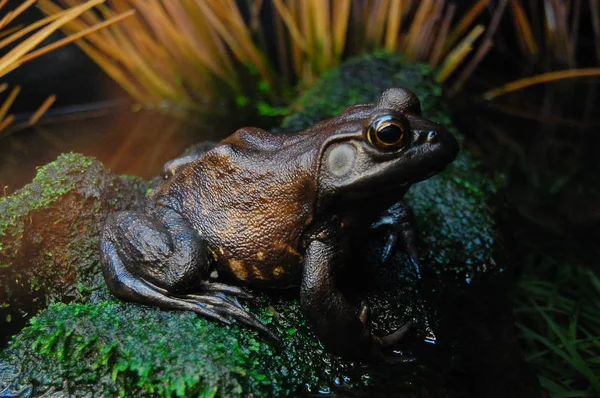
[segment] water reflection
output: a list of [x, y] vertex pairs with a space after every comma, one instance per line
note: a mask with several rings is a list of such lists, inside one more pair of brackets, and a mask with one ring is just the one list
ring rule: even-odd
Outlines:
[[163, 163], [181, 154], [186, 147], [201, 140], [217, 140], [229, 134], [236, 127], [224, 121], [194, 119], [185, 121], [164, 114], [148, 111], [132, 112], [128, 107], [115, 110], [107, 110], [88, 112], [55, 119], [0, 139], [0, 183], [5, 195], [10, 194], [32, 180], [35, 176], [36, 168], [54, 160], [59, 154], [72, 151], [95, 157], [102, 161], [107, 167], [118, 174], [131, 174], [146, 178], [150, 178], [158, 174]]

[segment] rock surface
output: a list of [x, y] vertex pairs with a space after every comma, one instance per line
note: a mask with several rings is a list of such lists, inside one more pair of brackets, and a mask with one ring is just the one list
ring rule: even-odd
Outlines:
[[[376, 331], [387, 332], [412, 319], [413, 330], [397, 349], [417, 358], [416, 365], [363, 365], [340, 360], [323, 351], [300, 314], [296, 292], [255, 292], [259, 299], [248, 306], [283, 339], [281, 345], [266, 341], [249, 329], [210, 322], [189, 313], [168, 311], [122, 302], [109, 295], [99, 275], [99, 257], [94, 245], [102, 216], [90, 202], [90, 211], [69, 222], [86, 225], [84, 237], [88, 250], [70, 252], [74, 239], [61, 228], [65, 238], [59, 242], [66, 253], [51, 266], [59, 275], [67, 269], [76, 274], [85, 270], [86, 278], [58, 278], [62, 290], [90, 292], [65, 304], [57, 302], [37, 315], [0, 355], [0, 395], [21, 391], [23, 395], [62, 394], [85, 395], [244, 396], [287, 396], [300, 393], [334, 392], [341, 395], [448, 396], [539, 396], [539, 386], [522, 364], [513, 334], [512, 311], [505, 297], [513, 279], [490, 208], [495, 185], [486, 178], [469, 152], [463, 149], [457, 160], [444, 173], [414, 186], [406, 198], [414, 210], [421, 235], [420, 249], [424, 275], [419, 284], [405, 255], [399, 252], [387, 267], [381, 268], [369, 297], [373, 310], [373, 324]], [[295, 112], [277, 132], [294, 131], [337, 113], [350, 104], [372, 102], [389, 86], [402, 86], [415, 91], [421, 100], [425, 116], [450, 126], [449, 116], [442, 103], [441, 89], [433, 82], [428, 68], [418, 65], [405, 65], [399, 55], [375, 55], [352, 60], [329, 74], [294, 105]], [[2, 234], [2, 243], [14, 257], [20, 255], [18, 233]], [[46, 267], [44, 250], [36, 250], [35, 267]], [[75, 185], [81, 193], [93, 189], [79, 180]], [[42, 215], [50, 220], [62, 219], [44, 208]], [[368, 244], [375, 250], [383, 243], [376, 237]], [[66, 301], [74, 297], [60, 295], [53, 301]], [[133, 184], [130, 199], [139, 191], [139, 185]], [[12, 269], [11, 259], [0, 261], [8, 269]], [[27, 286], [22, 294], [36, 290]]]
[[142, 198], [146, 183], [136, 178], [116, 176], [105, 169], [101, 163], [78, 154], [63, 154], [55, 161], [39, 169], [33, 182], [10, 196], [0, 199], [0, 331], [0, 345], [5, 342], [10, 333], [23, 327], [27, 319], [50, 303], [66, 301], [83, 301], [90, 293], [89, 289], [97, 285], [97, 235], [103, 219], [110, 212], [130, 207]]

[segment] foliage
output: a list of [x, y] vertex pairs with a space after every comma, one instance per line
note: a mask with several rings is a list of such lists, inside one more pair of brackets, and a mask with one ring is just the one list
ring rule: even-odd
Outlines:
[[525, 274], [519, 284], [518, 296], [516, 298], [516, 311], [520, 336], [526, 355], [526, 360], [534, 364], [544, 388], [548, 390], [552, 397], [591, 397], [600, 395], [600, 278], [593, 270], [574, 264], [561, 264], [550, 258], [545, 258], [540, 265], [529, 264]]
[[[14, 43], [21, 40], [3, 55], [0, 59], [0, 77], [6, 75], [25, 63], [92, 33], [97, 31], [130, 16], [131, 12], [124, 13], [90, 27], [75, 34], [41, 48], [36, 48], [54, 33], [89, 9], [102, 3], [107, 0], [91, 0], [81, 4], [75, 4], [71, 7], [61, 12], [38, 21], [25, 27], [19, 26], [12, 28], [5, 28], [12, 22], [34, 4], [37, 0], [26, 0], [12, 11], [6, 13], [0, 21], [0, 29], [6, 29], [0, 33], [0, 37], [6, 36], [0, 43], [0, 50], [5, 48]], [[14, 122], [14, 116], [8, 115], [8, 111], [21, 90], [20, 86], [15, 86], [0, 107], [0, 134]], [[27, 126], [35, 124], [54, 102], [56, 98], [51, 95], [32, 115], [27, 122]], [[9, 85], [4, 83], [0, 85], [0, 93], [5, 92]], [[0, 10], [8, 3], [4, 0], [0, 5]], [[21, 39], [36, 30], [38, 30], [25, 39]]]
[[[380, 49], [391, 52], [403, 51], [409, 61], [426, 61], [435, 67], [441, 64], [439, 81], [444, 81], [455, 71], [472, 49], [472, 44], [484, 31], [482, 26], [471, 27], [475, 18], [483, 9], [471, 10], [471, 20], [464, 19], [452, 30], [451, 24], [456, 8], [450, 1], [375, 1], [359, 2], [347, 0], [283, 0], [261, 1], [209, 0], [198, 2], [111, 0], [97, 7], [98, 12], [90, 11], [65, 25], [64, 29], [69, 35], [84, 31], [104, 18], [114, 18], [117, 13], [135, 10], [135, 16], [77, 42], [78, 46], [139, 103], [147, 107], [174, 112], [199, 110], [206, 99], [215, 97], [225, 90], [244, 104], [243, 98], [252, 98], [250, 92], [268, 98], [271, 102], [286, 96], [299, 81], [301, 87], [313, 84], [321, 74], [340, 63], [346, 57]], [[52, 0], [39, 0], [39, 6], [44, 13], [53, 16], [63, 12], [61, 7]], [[77, 0], [60, 0], [66, 6], [73, 7]]]

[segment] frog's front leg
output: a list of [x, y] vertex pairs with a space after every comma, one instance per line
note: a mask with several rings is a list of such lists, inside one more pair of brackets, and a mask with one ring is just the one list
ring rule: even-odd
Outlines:
[[[416, 243], [417, 237], [415, 227], [414, 216], [410, 208], [404, 201], [400, 201], [393, 206], [386, 210], [378, 221], [372, 224], [371, 228], [386, 228], [386, 242], [380, 258], [383, 264], [390, 259], [393, 254], [397, 249], [399, 240], [403, 242], [405, 249], [411, 260], [418, 294], [420, 292], [423, 276]], [[423, 315], [422, 321], [423, 325], [423, 329], [427, 335], [426, 340], [435, 342], [436, 338], [427, 311], [420, 296], [417, 305], [419, 306]]]
[[[188, 310], [225, 323], [230, 323], [228, 317], [233, 318], [262, 332], [270, 337], [274, 337], [272, 333], [254, 317], [242, 308], [235, 297], [251, 297], [248, 293], [236, 287], [215, 283], [209, 283], [201, 280], [207, 273], [207, 263], [204, 257], [203, 242], [191, 225], [176, 212], [169, 208], [149, 206], [145, 209], [145, 213], [133, 212], [117, 212], [108, 216], [100, 237], [100, 246], [104, 276], [110, 291], [116, 296], [126, 300], [168, 309]], [[198, 289], [197, 294], [188, 294], [193, 289]]]
[[188, 154], [171, 160], [165, 163], [162, 168], [161, 173], [163, 180], [166, 180], [174, 176], [178, 170], [190, 163], [198, 159], [202, 155], [215, 147], [216, 143], [209, 141], [207, 141], [202, 143], [198, 144], [194, 147], [192, 152]]
[[372, 361], [396, 362], [382, 354], [382, 348], [393, 344], [402, 338], [408, 328], [402, 327], [392, 334], [382, 337], [377, 337], [371, 333], [366, 320], [367, 308], [366, 301], [359, 309], [353, 306], [337, 287], [337, 277], [336, 273], [340, 268], [340, 262], [346, 260], [341, 253], [339, 242], [333, 236], [322, 236], [311, 241], [306, 251], [300, 297], [302, 310], [313, 330], [325, 348], [335, 354], [349, 358]]
[[404, 201], [400, 201], [385, 211], [377, 221], [371, 225], [372, 229], [386, 228], [386, 240], [381, 255], [381, 260], [383, 264], [390, 259], [398, 247], [398, 242], [401, 240], [407, 253], [418, 270], [420, 264], [416, 242], [416, 233], [414, 223], [414, 217], [410, 208]]

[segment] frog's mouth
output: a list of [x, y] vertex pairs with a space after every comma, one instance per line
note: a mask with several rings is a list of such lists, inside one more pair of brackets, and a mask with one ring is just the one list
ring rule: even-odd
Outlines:
[[417, 178], [416, 182], [427, 179], [441, 172], [450, 164], [455, 160], [459, 152], [459, 144], [455, 137], [444, 129], [439, 131], [416, 131], [411, 148], [407, 151], [407, 155], [411, 152], [407, 163], [411, 165]]

